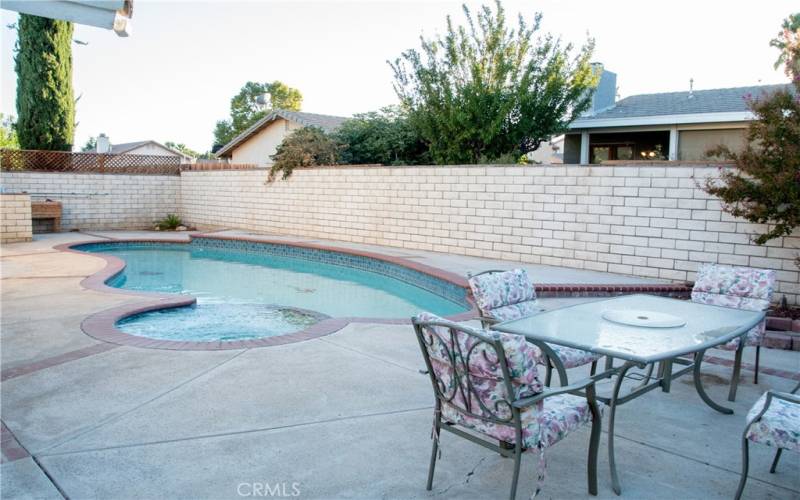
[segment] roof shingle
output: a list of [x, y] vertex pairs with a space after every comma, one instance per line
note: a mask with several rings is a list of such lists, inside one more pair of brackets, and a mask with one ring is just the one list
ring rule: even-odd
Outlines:
[[747, 96], [758, 97], [764, 93], [769, 93], [784, 88], [792, 88], [792, 85], [767, 85], [718, 89], [677, 92], [634, 95], [618, 101], [613, 107], [591, 116], [580, 117], [580, 121], [587, 120], [669, 115], [734, 112], [743, 112], [748, 111], [746, 100]]

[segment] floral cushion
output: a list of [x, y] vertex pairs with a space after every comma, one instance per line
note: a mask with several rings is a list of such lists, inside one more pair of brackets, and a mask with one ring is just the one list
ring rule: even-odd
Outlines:
[[[795, 403], [773, 397], [769, 407], [762, 417], [750, 426], [746, 435], [749, 440], [771, 446], [800, 452], [800, 404]], [[752, 421], [762, 409], [765, 403], [767, 394], [765, 393], [750, 410], [747, 417], [748, 422]]]
[[[745, 337], [745, 346], [758, 346], [762, 344], [766, 329], [766, 319], [748, 331]], [[735, 338], [727, 343], [714, 347], [721, 349], [731, 351], [738, 349], [740, 340], [740, 338]]]
[[499, 307], [483, 312], [484, 315], [499, 322], [511, 320], [534, 315], [542, 311], [542, 309], [535, 300], [528, 301]]
[[[447, 380], [447, 389], [453, 389], [456, 384], [453, 372], [454, 358], [456, 367], [468, 366], [470, 380], [474, 385], [482, 403], [487, 405], [507, 398], [502, 372], [494, 347], [490, 344], [481, 341], [476, 337], [453, 329], [456, 345], [454, 345], [448, 326], [426, 326], [422, 328], [423, 338], [437, 378], [443, 381]], [[438, 322], [444, 325], [450, 325], [499, 340], [505, 353], [506, 362], [515, 392], [515, 399], [521, 395], [537, 394], [543, 387], [539, 379], [535, 360], [538, 350], [521, 336], [491, 331], [477, 331], [466, 326], [449, 321], [429, 313], [421, 313], [416, 319], [423, 322]]]
[[[498, 321], [507, 321], [529, 316], [540, 312], [541, 308], [536, 301], [535, 287], [524, 269], [516, 269], [508, 271], [488, 273], [469, 278], [470, 287], [479, 309], [482, 315]], [[582, 366], [593, 362], [601, 357], [590, 352], [571, 348], [548, 344], [557, 354], [566, 368], [572, 368]], [[544, 356], [537, 350], [537, 360], [538, 364], [544, 364]]]
[[[539, 413], [538, 425], [540, 434], [538, 442], [524, 439], [525, 447], [529, 448], [538, 445], [544, 448], [549, 447], [558, 442], [570, 432], [591, 421], [592, 417], [590, 407], [585, 397], [568, 394], [563, 394], [544, 399], [543, 407]], [[601, 412], [604, 405], [598, 405]]]
[[566, 369], [582, 366], [595, 362], [603, 356], [587, 351], [554, 344], [548, 344], [556, 353]]
[[[494, 317], [491, 312], [495, 309], [536, 300], [536, 295], [534, 287], [525, 269], [515, 269], [509, 271], [488, 273], [470, 277], [468, 281], [479, 309], [485, 316]], [[511, 317], [502, 319], [515, 319]]]
[[[743, 267], [722, 266], [713, 264], [704, 264], [699, 267], [696, 280], [692, 292], [692, 302], [756, 311], [766, 310], [769, 306], [775, 283], [776, 275], [775, 271]], [[762, 322], [747, 333], [745, 339], [745, 345], [761, 345], [764, 336], [766, 323]], [[738, 338], [718, 347], [727, 350], [734, 350], [738, 348], [740, 340]]]
[[[522, 337], [498, 332], [478, 332], [427, 313], [423, 313], [416, 317], [418, 321], [428, 322], [433, 321], [456, 326], [499, 340], [504, 349], [514, 394], [509, 399], [501, 370], [493, 347], [468, 334], [454, 330], [455, 335], [451, 336], [447, 326], [423, 326], [422, 331], [424, 340], [439, 389], [448, 401], [442, 405], [442, 416], [446, 421], [467, 427], [502, 441], [513, 443], [517, 440], [511, 418], [510, 402], [523, 397], [535, 395], [543, 390], [534, 360], [537, 350]], [[591, 413], [584, 397], [564, 395], [545, 399], [521, 411], [523, 434], [523, 445], [527, 448], [539, 447], [545, 448], [560, 440], [570, 431], [591, 420]], [[451, 356], [457, 359], [456, 369], [466, 365], [472, 389], [466, 388], [466, 377], [461, 373], [462, 385], [456, 379]], [[487, 421], [480, 416], [508, 420], [509, 424]], [[462, 363], [468, 357], [468, 363]]]

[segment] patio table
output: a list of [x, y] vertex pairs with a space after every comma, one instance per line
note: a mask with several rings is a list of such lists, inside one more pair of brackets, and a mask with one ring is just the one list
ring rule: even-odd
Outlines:
[[[607, 377], [616, 377], [611, 397], [597, 397], [609, 406], [608, 450], [613, 489], [618, 494], [622, 493], [614, 457], [614, 421], [617, 407], [659, 387], [665, 392], [669, 393], [672, 380], [691, 371], [693, 375], [695, 388], [702, 401], [715, 410], [729, 415], [734, 411], [718, 404], [709, 397], [702, 386], [700, 368], [705, 351], [709, 348], [726, 343], [745, 334], [766, 317], [764, 312], [742, 310], [650, 295], [628, 295], [565, 307], [494, 325], [492, 329], [524, 336], [535, 345], [545, 342], [589, 351], [625, 361], [616, 369], [609, 361]], [[620, 396], [621, 383], [626, 377], [643, 381], [626, 395]], [[637, 378], [627, 372], [633, 367], [645, 368], [649, 365], [651, 370]], [[651, 383], [652, 365], [659, 363], [658, 372]], [[673, 373], [673, 364], [683, 366]], [[693, 359], [685, 359], [685, 355], [693, 355]]]

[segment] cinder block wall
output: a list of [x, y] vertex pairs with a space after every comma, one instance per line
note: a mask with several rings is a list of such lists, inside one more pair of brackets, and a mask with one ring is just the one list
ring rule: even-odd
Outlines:
[[0, 175], [0, 183], [8, 190], [28, 192], [34, 200], [51, 199], [62, 203], [61, 230], [81, 229], [86, 230], [125, 229], [148, 229], [153, 227], [153, 222], [164, 217], [167, 213], [177, 213], [179, 208], [180, 176], [100, 174], [11, 172], [3, 171]]
[[708, 196], [696, 182], [717, 172], [716, 166], [672, 165], [667, 166], [594, 166], [337, 167], [297, 170], [289, 180], [266, 184], [264, 171], [218, 171], [181, 173], [181, 215], [188, 223], [202, 227], [227, 227], [520, 261], [675, 280], [693, 280], [699, 263], [708, 262], [769, 268], [779, 271], [776, 299], [785, 294], [791, 303], [798, 304], [800, 281], [794, 259], [800, 252], [800, 234], [777, 239], [762, 247], [751, 243], [749, 235], [760, 228], [722, 212], [719, 201]]
[[31, 199], [29, 195], [25, 194], [12, 194], [2, 193], [0, 196], [0, 242], [5, 243], [9, 243], [31, 241], [32, 237], [31, 212]]

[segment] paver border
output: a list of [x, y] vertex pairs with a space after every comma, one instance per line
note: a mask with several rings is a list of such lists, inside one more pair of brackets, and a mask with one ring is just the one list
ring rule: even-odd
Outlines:
[[[200, 342], [151, 339], [128, 334], [116, 328], [116, 323], [124, 318], [145, 312], [191, 305], [196, 303], [196, 298], [190, 296], [126, 290], [108, 286], [106, 282], [124, 270], [126, 262], [116, 257], [99, 253], [90, 254], [73, 248], [84, 244], [146, 243], [190, 244], [195, 237], [200, 238], [278, 245], [327, 251], [364, 257], [405, 267], [453, 284], [465, 289], [467, 302], [471, 305], [470, 311], [446, 317], [454, 322], [476, 318], [477, 310], [466, 279], [458, 274], [407, 259], [371, 251], [340, 247], [309, 242], [234, 235], [220, 235], [215, 232], [188, 233], [188, 238], [124, 238], [101, 241], [91, 240], [72, 242], [53, 246], [55, 250], [103, 258], [106, 262], [105, 268], [81, 281], [81, 285], [86, 288], [107, 293], [125, 294], [150, 299], [142, 303], [127, 304], [102, 311], [89, 316], [82, 321], [81, 328], [86, 334], [100, 341], [138, 347], [177, 350], [226, 350], [281, 345], [309, 340], [331, 334], [352, 323], [391, 324], [409, 324], [411, 319], [395, 318], [369, 318], [357, 317], [327, 318], [303, 330], [273, 337], [236, 341]], [[672, 296], [686, 296], [690, 290], [687, 284], [543, 284], [536, 287], [537, 294], [542, 297], [569, 297], [618, 295], [636, 293], [653, 293]]]

